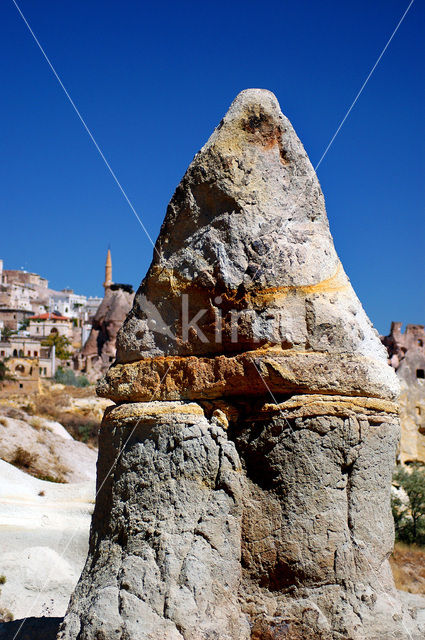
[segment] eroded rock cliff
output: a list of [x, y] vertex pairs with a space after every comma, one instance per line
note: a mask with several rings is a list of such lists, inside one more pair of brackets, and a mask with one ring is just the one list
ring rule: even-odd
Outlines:
[[132, 306], [134, 297], [130, 285], [112, 285], [106, 289], [104, 298], [93, 319], [91, 333], [76, 360], [77, 366], [86, 373], [91, 380], [95, 380], [105, 373], [110, 365], [115, 359], [117, 334]]
[[387, 559], [394, 541], [389, 499], [391, 475], [399, 432], [396, 400], [399, 391], [396, 376], [386, 362], [386, 352], [364, 312], [335, 253], [320, 186], [306, 154], [289, 121], [282, 114], [273, 93], [249, 89], [238, 96], [208, 142], [194, 158], [169, 205], [150, 268], [137, 293], [134, 306], [118, 336], [118, 359], [99, 386], [99, 393], [120, 403], [105, 412], [100, 438], [97, 499], [92, 526], [88, 559], [59, 635], [62, 640], [208, 640], [343, 640], [401, 640], [411, 637], [395, 591]]

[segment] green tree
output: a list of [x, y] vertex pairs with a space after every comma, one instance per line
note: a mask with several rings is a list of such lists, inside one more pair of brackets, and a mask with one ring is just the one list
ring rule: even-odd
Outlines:
[[41, 342], [42, 346], [46, 346], [50, 347], [55, 346], [55, 350], [57, 358], [61, 360], [66, 360], [71, 357], [72, 353], [69, 349], [71, 345], [70, 341], [66, 336], [62, 336], [56, 333], [52, 333]]
[[392, 509], [395, 523], [396, 535], [397, 539], [402, 541], [421, 544], [425, 543], [425, 468], [419, 464], [415, 464], [408, 470], [401, 468], [394, 474], [394, 481], [404, 490], [408, 497], [408, 501], [404, 502], [397, 496], [393, 496], [392, 501]]
[[10, 372], [8, 368], [6, 363], [4, 361], [0, 361], [0, 383], [6, 380], [15, 380], [15, 378]]
[[1, 336], [2, 340], [6, 342], [10, 342], [10, 339], [12, 335], [15, 335], [16, 331], [13, 330], [6, 326], [1, 331]]
[[7, 371], [8, 371], [7, 367], [3, 361], [0, 361], [0, 382], [5, 380], [7, 375]]
[[58, 367], [54, 377], [56, 381], [62, 384], [79, 387], [85, 387], [90, 385], [90, 383], [86, 376], [81, 375], [76, 377], [74, 370], [61, 367]]

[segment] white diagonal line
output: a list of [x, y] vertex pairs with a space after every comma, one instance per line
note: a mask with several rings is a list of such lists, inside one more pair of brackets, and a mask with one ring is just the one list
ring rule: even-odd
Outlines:
[[314, 168], [315, 172], [322, 162], [345, 122], [355, 105], [370, 79], [396, 33], [404, 20], [414, 1], [415, 0], [411, 0], [409, 4], [387, 42], [369, 73], [364, 82], [342, 120], [318, 162]]
[[[39, 590], [37, 596], [32, 603], [27, 614], [19, 626], [12, 640], [16, 640], [22, 628], [26, 621], [30, 616], [41, 596], [53, 573], [56, 569], [58, 558], [53, 565], [45, 581]], [[136, 422], [129, 435], [120, 449], [113, 463], [98, 489], [96, 490], [95, 499], [96, 500], [100, 492], [113, 470], [118, 461], [119, 458], [143, 417], [145, 412], [145, 408], [140, 417]], [[164, 380], [167, 375], [171, 365], [170, 364], [159, 382], [156, 388], [155, 388], [149, 401], [152, 401], [155, 394], [160, 388]], [[76, 534], [76, 532], [70, 536], [58, 560], [62, 559], [70, 545]]]
[[[409, 4], [384, 47], [372, 68], [345, 115], [331, 139], [318, 162], [314, 168], [315, 173], [324, 159], [348, 117], [355, 105], [383, 56], [399, 28], [404, 20], [414, 1], [415, 0], [411, 0]], [[252, 279], [254, 282], [257, 275], [262, 268], [270, 252], [268, 251], [263, 258]], [[313, 182], [316, 176], [313, 176], [312, 181]]]
[[32, 29], [17, 3], [16, 0], [12, 0], [12, 1], [45, 59], [54, 75], [60, 85], [78, 117], [97, 150], [110, 173], [133, 213], [138, 221], [153, 247], [158, 254], [155, 244], [125, 191], [98, 144], [95, 139], [92, 133], [59, 76], [54, 67]]

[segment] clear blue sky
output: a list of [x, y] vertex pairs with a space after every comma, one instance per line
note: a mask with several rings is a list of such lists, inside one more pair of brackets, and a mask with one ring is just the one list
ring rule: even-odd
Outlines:
[[[269, 88], [277, 95], [284, 113], [290, 118], [313, 163], [317, 162], [408, 4], [408, 0], [309, 0], [155, 2], [96, 0], [17, 0], [152, 237], [156, 239], [169, 199], [196, 151], [202, 146], [238, 92], [249, 87]], [[7, 268], [24, 268], [44, 274], [54, 288], [72, 287], [79, 293], [100, 295], [106, 249], [111, 242], [115, 281], [138, 285], [150, 263], [153, 248], [122, 196], [10, 0], [0, 2], [1, 148], [1, 221], [0, 254]], [[425, 124], [425, 7], [422, 0], [416, 0], [318, 171], [337, 251], [368, 314], [380, 332], [387, 332], [391, 320], [425, 324]]]

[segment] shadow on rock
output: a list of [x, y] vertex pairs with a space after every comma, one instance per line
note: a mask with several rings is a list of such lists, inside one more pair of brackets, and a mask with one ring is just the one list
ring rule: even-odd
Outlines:
[[0, 623], [0, 640], [14, 640], [16, 635], [16, 640], [55, 640], [56, 636], [58, 632], [59, 626], [63, 619], [62, 617], [49, 617], [33, 618], [35, 617], [24, 620], [16, 620], [12, 622], [4, 623]]

